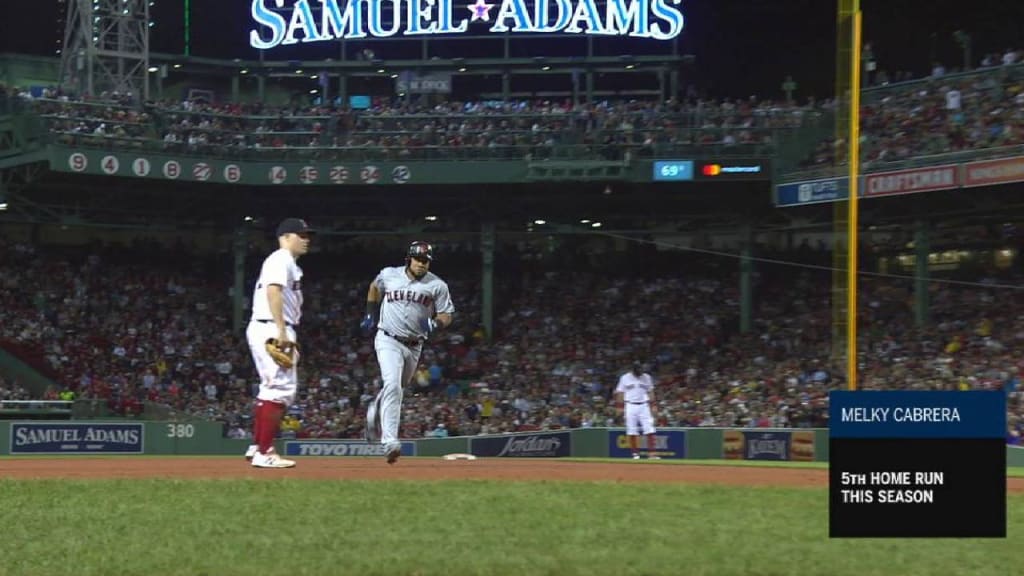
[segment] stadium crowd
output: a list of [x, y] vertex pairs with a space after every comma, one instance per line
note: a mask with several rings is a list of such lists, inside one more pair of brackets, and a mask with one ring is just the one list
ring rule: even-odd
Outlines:
[[[660, 425], [701, 426], [803, 427], [827, 425], [827, 392], [844, 385], [841, 367], [830, 362], [830, 278], [812, 270], [758, 269], [752, 331], [740, 333], [736, 263], [688, 261], [683, 276], [677, 266], [650, 267], [638, 289], [633, 276], [609, 274], [607, 266], [582, 267], [569, 288], [557, 273], [566, 263], [553, 264], [520, 247], [502, 253], [493, 338], [487, 339], [481, 326], [477, 255], [469, 248], [442, 254], [436, 267], [450, 283], [458, 310], [456, 327], [427, 346], [404, 406], [403, 436], [411, 437], [609, 425], [618, 419], [610, 399], [616, 380], [635, 357], [647, 362], [658, 383], [656, 415]], [[795, 129], [831, 106], [831, 101], [801, 105], [757, 99], [658, 103], [629, 101], [583, 104], [552, 101], [456, 102], [424, 106], [404, 102], [380, 103], [361, 111], [319, 106], [281, 108], [197, 101], [140, 103], [125, 95], [85, 101], [50, 89], [37, 98], [21, 93], [61, 142], [106, 146], [128, 146], [197, 154], [301, 150], [317, 159], [352, 153], [391, 157], [436, 157], [437, 151], [462, 155], [533, 155], [562, 146], [580, 146], [606, 158], [653, 152], [658, 145], [773, 146], [778, 130]], [[0, 344], [58, 384], [44, 396], [97, 400], [116, 413], [141, 414], [155, 406], [224, 422], [230, 436], [246, 437], [255, 372], [243, 339], [231, 332], [230, 263], [222, 256], [199, 257], [183, 247], [51, 247], [0, 239], [0, 302], [7, 320], [0, 327]], [[974, 286], [929, 284], [932, 320], [924, 329], [914, 325], [911, 282], [865, 277], [861, 286], [860, 386], [866, 388], [1005, 389], [1010, 395], [1010, 440], [1016, 442], [1024, 426], [1024, 406], [1017, 388], [1024, 363], [1013, 351], [1024, 341], [1024, 301], [1018, 292], [992, 287], [986, 277]], [[917, 156], [1024, 144], [1024, 66], [1017, 57], [996, 59], [973, 73], [950, 75], [938, 69], [927, 79], [876, 86], [865, 92], [863, 107], [863, 157], [868, 168]], [[366, 404], [379, 380], [371, 339], [352, 331], [363, 311], [366, 284], [393, 253], [346, 254], [347, 271], [323, 273], [312, 254], [302, 265], [309, 271], [300, 399], [291, 410], [284, 430], [300, 437], [360, 437]], [[826, 140], [803, 167], [832, 166], [845, 143]], [[28, 392], [16, 381], [0, 381], [0, 399], [24, 398]], [[815, 258], [804, 250], [785, 258]], [[262, 246], [248, 260], [260, 262]]]
[[550, 100], [502, 102], [448, 102], [431, 106], [402, 102], [382, 103], [365, 110], [316, 106], [278, 108], [261, 105], [191, 101], [163, 101], [132, 105], [121, 101], [81, 100], [47, 89], [32, 103], [61, 143], [140, 147], [179, 153], [225, 155], [236, 154], [265, 155], [289, 152], [308, 159], [482, 157], [519, 158], [526, 156], [547, 157], [581, 151], [611, 159], [623, 159], [625, 155], [648, 156], [667, 147], [704, 146], [763, 148], [773, 146], [779, 130], [792, 129], [817, 112], [816, 108], [755, 99], [687, 102], [611, 101], [589, 104]]
[[[428, 345], [404, 403], [403, 436], [414, 437], [609, 425], [618, 420], [610, 396], [619, 376], [635, 357], [647, 363], [657, 382], [656, 416], [660, 425], [699, 426], [804, 427], [827, 425], [827, 392], [845, 385], [841, 369], [830, 362], [829, 276], [818, 271], [766, 266], [757, 273], [752, 331], [740, 334], [738, 281], [735, 261], [686, 260], [684, 276], [670, 272], [682, 263], [663, 256], [664, 265], [647, 266], [657, 255], [645, 254], [646, 276], [608, 273], [615, 267], [578, 265], [573, 284], [564, 282], [565, 262], [546, 262], [527, 251], [507, 249], [499, 257], [494, 338], [488, 342], [481, 327], [478, 260], [470, 248], [438, 254], [436, 269], [449, 281], [458, 310], [456, 326]], [[230, 263], [220, 257], [198, 258], [182, 248], [163, 249], [156, 246], [55, 248], [0, 241], [0, 305], [5, 311], [0, 343], [63, 387], [45, 392], [50, 399], [71, 390], [77, 399], [98, 399], [115, 413], [140, 414], [154, 406], [224, 422], [228, 435], [246, 437], [255, 373], [244, 340], [230, 332]], [[1024, 339], [1024, 296], [982, 282], [975, 286], [929, 285], [932, 321], [925, 329], [914, 326], [910, 281], [867, 277], [861, 284], [860, 379], [861, 388], [1006, 389], [1011, 397], [1010, 421], [1017, 435], [1024, 427], [1024, 407], [1016, 390], [1024, 362], [1016, 352]], [[318, 262], [316, 253], [305, 258], [307, 303], [300, 338], [303, 349], [300, 398], [289, 414], [285, 433], [303, 437], [360, 437], [366, 405], [380, 381], [371, 341], [354, 330], [363, 310], [367, 283], [381, 266], [395, 264], [389, 253], [346, 253], [346, 272]], [[812, 262], [822, 257], [812, 251], [785, 255], [795, 260]]]
[[[983, 67], [971, 73], [950, 75], [939, 69], [930, 77], [910, 83], [878, 86], [863, 92], [861, 109], [861, 154], [864, 169], [881, 169], [886, 164], [932, 155], [1024, 145], [1024, 64], [1010, 58], [1005, 64]], [[847, 141], [829, 139], [821, 142], [802, 164], [801, 168], [829, 167], [844, 163], [847, 156]]]
[[[283, 154], [310, 160], [344, 160], [493, 157], [504, 158], [545, 158], [571, 154], [612, 159], [647, 156], [683, 147], [716, 146], [735, 153], [770, 150], [789, 131], [821, 116], [834, 102], [810, 100], [802, 104], [766, 99], [689, 100], [662, 102], [629, 100], [579, 103], [564, 100], [478, 101], [448, 101], [436, 105], [378, 98], [368, 110], [318, 105], [274, 107], [256, 103], [209, 102], [201, 100], [137, 102], [134, 98], [113, 94], [96, 99], [80, 99], [51, 88], [34, 99], [28, 91], [20, 92], [46, 120], [50, 131], [63, 143], [108, 147], [117, 145], [190, 154], [259, 156]], [[1024, 65], [1012, 50], [997, 58], [990, 54], [974, 72], [951, 74], [938, 65], [927, 78], [891, 83], [879, 74], [862, 96], [862, 156], [865, 170], [925, 155], [1024, 145]], [[801, 163], [802, 170], [828, 167], [845, 157], [846, 141], [829, 139], [821, 142]]]

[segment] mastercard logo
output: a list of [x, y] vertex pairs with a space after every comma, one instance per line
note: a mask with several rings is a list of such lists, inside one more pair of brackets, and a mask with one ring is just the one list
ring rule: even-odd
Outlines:
[[702, 166], [702, 174], [705, 176], [716, 176], [721, 174], [722, 170], [721, 165], [715, 164], [711, 164]]

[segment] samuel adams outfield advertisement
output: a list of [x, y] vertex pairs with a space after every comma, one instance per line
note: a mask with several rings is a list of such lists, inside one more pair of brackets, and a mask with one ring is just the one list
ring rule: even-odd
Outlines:
[[143, 441], [143, 423], [82, 424], [25, 423], [11, 423], [10, 454], [90, 454], [105, 453], [140, 454], [144, 452]]

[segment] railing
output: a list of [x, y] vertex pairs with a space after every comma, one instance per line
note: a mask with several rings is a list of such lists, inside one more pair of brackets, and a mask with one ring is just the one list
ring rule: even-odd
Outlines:
[[[983, 93], [1001, 92], [1006, 90], [1006, 84], [1024, 79], [1024, 63], [1007, 66], [1003, 65], [976, 69], [971, 71], [871, 87], [862, 91], [862, 105], [872, 106], [884, 98], [912, 95], [923, 89], [934, 95], [934, 89], [945, 86], [962, 88], [965, 83], [970, 83], [973, 90]], [[1024, 146], [1015, 145], [980, 148], [935, 154], [924, 154], [896, 161], [864, 161], [861, 165], [861, 172], [881, 172], [972, 161], [976, 160], [1015, 156], [1024, 154]], [[847, 166], [827, 164], [788, 171], [780, 174], [779, 181], [790, 182], [845, 176], [848, 172]], [[862, 157], [867, 157], [873, 144], [870, 133], [865, 133], [866, 138], [861, 151]], [[1007, 99], [1007, 106], [1014, 105]], [[811, 142], [816, 146], [819, 142]]]
[[939, 84], [947, 84], [976, 79], [987, 76], [991, 77], [1002, 76], [1006, 79], [1024, 79], [1024, 62], [1011, 65], [1001, 65], [974, 69], [970, 71], [951, 73], [936, 77], [932, 76], [906, 81], [874, 86], [862, 90], [862, 104], [868, 104], [878, 98], [887, 96], [895, 92], [906, 92], [918, 87]]
[[[991, 159], [1024, 156], [1024, 145], [1014, 145], [953, 152], [949, 153], [919, 156], [900, 161], [886, 162], [864, 162], [861, 166], [861, 173], [877, 173], [916, 168], [968, 162]], [[847, 176], [849, 172], [847, 165], [828, 165], [819, 167], [787, 173], [781, 176], [780, 181], [784, 183]]]
[[74, 405], [74, 401], [38, 400], [0, 400], [0, 411], [36, 411], [65, 412], [70, 413]]
[[685, 111], [621, 110], [590, 116], [573, 112], [537, 113], [448, 113], [426, 114], [358, 112], [330, 115], [271, 115], [239, 116], [218, 111], [173, 109], [150, 106], [135, 108], [116, 103], [79, 102], [39, 99], [32, 104], [49, 133], [52, 143], [108, 150], [125, 149], [198, 157], [243, 160], [312, 160], [335, 161], [420, 160], [492, 160], [587, 159], [620, 161], [648, 157], [715, 155], [722, 158], [772, 156], [776, 143], [802, 122], [818, 117], [818, 110], [785, 108], [753, 111], [743, 114], [697, 107]]

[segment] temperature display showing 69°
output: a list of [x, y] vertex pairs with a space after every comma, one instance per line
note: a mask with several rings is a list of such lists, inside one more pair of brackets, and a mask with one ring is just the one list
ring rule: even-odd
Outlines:
[[653, 165], [653, 172], [652, 179], [655, 181], [685, 181], [693, 179], [694, 162], [691, 160], [667, 160], [663, 161], [655, 161]]

